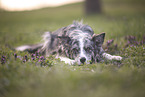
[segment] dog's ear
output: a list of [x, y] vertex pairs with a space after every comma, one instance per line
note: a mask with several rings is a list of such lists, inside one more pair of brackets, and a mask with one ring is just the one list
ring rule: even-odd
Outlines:
[[95, 44], [96, 45], [99, 47], [101, 47], [104, 41], [105, 35], [104, 31], [103, 33], [99, 34], [96, 35], [96, 34], [93, 35], [92, 40]]
[[57, 36], [57, 38], [59, 38], [61, 42], [61, 43], [68, 44], [71, 40], [71, 38], [67, 36]]

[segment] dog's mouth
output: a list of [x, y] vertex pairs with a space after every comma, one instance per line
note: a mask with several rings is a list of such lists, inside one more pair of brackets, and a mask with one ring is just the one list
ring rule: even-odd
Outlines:
[[93, 61], [91, 60], [87, 60], [87, 58], [83, 57], [79, 58], [76, 58], [75, 60], [76, 64], [81, 65], [88, 64], [92, 64]]
[[80, 61], [83, 65], [86, 61], [86, 58], [84, 57], [83, 56], [80, 60]]

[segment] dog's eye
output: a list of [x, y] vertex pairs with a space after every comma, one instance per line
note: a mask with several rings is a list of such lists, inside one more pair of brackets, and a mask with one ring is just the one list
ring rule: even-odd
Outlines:
[[75, 54], [79, 52], [79, 49], [75, 48], [73, 48], [73, 53], [75, 53]]
[[92, 51], [91, 47], [87, 47], [86, 49], [85, 47], [85, 51], [90, 52]]

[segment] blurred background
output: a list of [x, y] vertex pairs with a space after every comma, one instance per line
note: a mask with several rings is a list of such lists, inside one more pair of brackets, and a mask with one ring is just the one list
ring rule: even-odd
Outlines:
[[80, 2], [85, 2], [84, 6], [85, 6], [86, 13], [93, 13], [97, 12], [100, 13], [105, 6], [105, 3], [113, 3], [113, 5], [115, 5], [119, 7], [121, 6], [123, 7], [124, 5], [128, 5], [128, 6], [133, 4], [134, 8], [135, 7], [139, 5], [143, 5], [142, 6], [144, 5], [144, 0], [137, 0], [139, 1], [133, 0], [116, 0], [118, 1], [112, 0], [0, 0], [0, 6], [1, 10], [12, 11], [20, 11], [33, 10], [42, 8], [47, 7], [56, 7], [68, 4]]
[[[143, 36], [143, 32], [144, 26], [142, 26], [143, 24], [145, 12], [145, 0], [91, 0], [0, 0], [0, 33], [1, 37], [0, 38], [0, 42], [3, 44], [18, 45], [26, 43], [27, 44], [32, 44], [40, 41], [42, 33], [46, 31], [53, 31], [57, 29], [65, 26], [71, 24], [73, 20], [84, 20], [84, 23], [88, 23], [94, 30], [96, 34], [103, 32], [107, 32], [106, 39], [106, 40], [114, 38], [120, 44], [122, 44], [124, 35], [135, 35], [139, 37]], [[6, 42], [2, 42], [3, 40]]]
[[[119, 42], [119, 44], [122, 44], [124, 35], [134, 35], [138, 37], [144, 36], [143, 35], [144, 24], [142, 24], [144, 20], [145, 10], [145, 0], [90, 0], [0, 0], [0, 33], [1, 37], [0, 38], [2, 40], [0, 42], [3, 44], [18, 45], [25, 43], [28, 44], [32, 44], [40, 41], [42, 33], [46, 31], [52, 31], [70, 24], [75, 20], [84, 20], [84, 23], [88, 23], [94, 30], [96, 34], [103, 32], [107, 32], [106, 38], [107, 40], [111, 38], [116, 39], [116, 42]], [[11, 37], [9, 36], [11, 33]], [[6, 42], [2, 42], [3, 40]]]
[[[65, 26], [71, 24], [73, 20], [79, 20], [83, 19], [85, 24], [86, 23], [87, 23], [94, 29], [95, 33], [99, 33], [104, 32], [108, 33], [108, 35], [106, 35], [106, 39], [114, 38], [118, 39], [123, 37], [125, 35], [123, 34], [130, 35], [135, 35], [139, 37], [141, 37], [143, 33], [141, 29], [145, 26], [139, 26], [143, 24], [138, 24], [138, 23], [143, 23], [145, 11], [145, 0], [0, 0], [0, 27], [1, 41], [5, 40], [5, 42], [5, 43], [13, 45], [19, 45], [25, 43], [35, 43], [38, 41], [40, 41], [41, 37], [40, 37], [44, 31], [53, 31], [57, 29]], [[134, 21], [139, 22], [137, 23], [133, 22]], [[11, 34], [11, 37], [8, 36]], [[3, 44], [4, 42], [0, 42]], [[24, 36], [25, 33], [25, 38]]]
[[30, 10], [37, 9], [45, 7], [49, 7], [47, 6], [52, 7], [60, 6], [62, 5], [72, 3], [84, 1], [85, 0], [0, 0], [1, 4], [1, 8], [5, 10], [12, 11], [19, 11]]

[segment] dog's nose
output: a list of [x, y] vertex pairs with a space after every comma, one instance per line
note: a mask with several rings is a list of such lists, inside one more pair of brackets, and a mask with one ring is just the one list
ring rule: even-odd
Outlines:
[[85, 56], [84, 58], [83, 56], [80, 60], [82, 64], [83, 62], [83, 65], [86, 60]]

